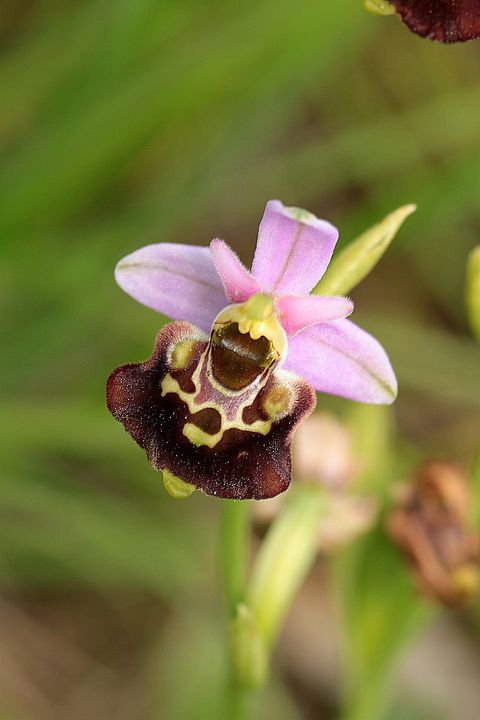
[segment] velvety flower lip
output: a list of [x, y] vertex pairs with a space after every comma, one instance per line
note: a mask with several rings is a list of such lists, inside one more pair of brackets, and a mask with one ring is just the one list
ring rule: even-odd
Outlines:
[[465, 42], [480, 36], [480, 0], [390, 0], [396, 11], [411, 30], [418, 35], [445, 43]]
[[209, 248], [162, 243], [147, 246], [128, 255], [118, 263], [115, 274], [119, 286], [141, 303], [176, 320], [187, 320], [206, 332], [210, 332], [214, 318], [229, 303], [242, 303], [261, 291], [274, 298], [276, 312], [288, 338], [288, 353], [284, 363], [285, 369], [305, 378], [316, 390], [339, 395], [353, 400], [372, 403], [392, 403], [397, 393], [396, 379], [385, 351], [375, 339], [346, 318], [353, 311], [353, 303], [346, 297], [308, 296], [326, 271], [338, 238], [338, 231], [329, 223], [304, 210], [285, 206], [277, 199], [267, 203], [260, 227], [251, 272], [247, 270], [224, 240], [214, 239]]
[[[263, 376], [264, 382], [249, 384], [233, 394], [211, 376], [209, 361], [209, 338], [188, 322], [177, 321], [166, 324], [157, 336], [152, 356], [147, 362], [122, 366], [112, 372], [107, 383], [107, 403], [109, 410], [144, 451], [155, 469], [162, 471], [164, 484], [168, 492], [176, 497], [186, 497], [198, 488], [215, 497], [242, 499], [265, 499], [285, 491], [290, 482], [290, 442], [296, 427], [312, 411], [315, 401], [313, 390], [305, 380], [278, 369]], [[243, 372], [241, 368], [234, 368], [235, 374]]]

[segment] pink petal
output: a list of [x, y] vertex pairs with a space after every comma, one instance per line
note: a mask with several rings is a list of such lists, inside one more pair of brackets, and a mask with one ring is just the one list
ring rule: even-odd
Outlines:
[[397, 382], [386, 353], [378, 342], [370, 335], [348, 320], [341, 319], [308, 328], [289, 340], [289, 350], [285, 368], [303, 377], [319, 391], [342, 396], [354, 400], [378, 404], [390, 404], [395, 399], [397, 392]]
[[310, 326], [346, 317], [352, 313], [354, 306], [351, 300], [345, 297], [337, 296], [305, 296], [301, 297], [291, 296], [284, 296], [276, 300], [276, 306], [280, 316], [281, 323], [288, 335], [293, 335]]
[[144, 247], [123, 258], [117, 265], [115, 272], [116, 281], [122, 289], [143, 304], [175, 320], [187, 320], [205, 331], [209, 332], [214, 318], [227, 303], [223, 288], [215, 269], [209, 248], [178, 244], [162, 243]]
[[266, 291], [278, 294], [292, 294], [299, 295], [308, 294], [323, 275], [330, 261], [338, 236], [338, 231], [330, 224], [303, 210], [284, 206], [279, 200], [272, 200], [267, 203], [260, 227], [252, 268], [252, 273]]
[[261, 290], [259, 283], [252, 277], [249, 271], [245, 268], [236, 255], [224, 241], [216, 239], [210, 243], [210, 248], [214, 265], [217, 272], [221, 280], [226, 294], [229, 300], [234, 303], [238, 303], [243, 302], [253, 295]]

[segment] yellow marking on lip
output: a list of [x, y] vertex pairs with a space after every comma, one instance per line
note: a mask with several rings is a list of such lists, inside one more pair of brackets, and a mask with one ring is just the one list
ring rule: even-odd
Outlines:
[[271, 420], [262, 421], [258, 420], [251, 424], [244, 423], [241, 418], [246, 402], [238, 409], [236, 418], [230, 421], [226, 418], [222, 407], [207, 402], [196, 405], [194, 397], [190, 394], [184, 393], [179, 386], [177, 381], [167, 374], [161, 383], [162, 393], [162, 397], [169, 393], [173, 393], [186, 403], [189, 411], [192, 415], [202, 409], [208, 408], [217, 410], [221, 416], [222, 427], [220, 431], [213, 436], [205, 432], [192, 423], [186, 423], [182, 432], [188, 440], [197, 447], [203, 445], [213, 448], [222, 438], [226, 430], [231, 429], [237, 429], [249, 432], [256, 432], [265, 435], [270, 431], [272, 424]]
[[162, 397], [169, 393], [177, 394], [188, 406], [191, 413], [197, 411], [192, 409], [189, 402], [192, 398], [192, 394], [184, 391], [180, 388], [178, 381], [171, 377], [171, 375], [167, 373], [161, 383]]
[[[232, 420], [228, 420], [221, 405], [210, 402], [196, 403], [195, 399], [199, 392], [198, 382], [201, 362], [205, 359], [206, 351], [205, 351], [192, 377], [196, 389], [195, 393], [188, 393], [182, 390], [177, 380], [167, 373], [161, 383], [162, 398], [169, 393], [174, 394], [187, 405], [189, 411], [192, 415], [203, 409], [214, 409], [218, 411], [221, 417], [221, 430], [214, 435], [206, 433], [194, 424], [187, 422], [183, 429], [183, 434], [191, 443], [197, 447], [204, 445], [212, 448], [219, 443], [228, 429], [236, 429], [248, 432], [256, 432], [266, 436], [271, 428], [273, 418], [265, 421], [259, 420], [247, 425], [242, 419], [243, 410], [252, 400], [251, 396], [237, 408], [236, 417]], [[261, 391], [259, 386], [257, 392]]]
[[209, 434], [202, 430], [192, 423], [186, 423], [183, 429], [183, 434], [191, 443], [197, 447], [204, 445], [213, 448], [221, 441], [226, 430], [231, 429], [237, 429], [250, 432], [256, 432], [263, 435], [267, 435], [271, 428], [272, 421], [257, 421], [250, 425], [241, 422], [234, 422], [226, 423], [227, 426], [222, 428], [219, 432], [214, 435]]
[[183, 429], [183, 434], [191, 443], [197, 447], [204, 445], [213, 448], [219, 441], [223, 435], [223, 430], [213, 435], [209, 434], [202, 430], [192, 423], [186, 423]]

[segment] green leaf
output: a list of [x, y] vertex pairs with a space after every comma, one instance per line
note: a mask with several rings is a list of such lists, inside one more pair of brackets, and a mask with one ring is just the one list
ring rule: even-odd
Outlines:
[[480, 445], [479, 445], [475, 454], [470, 470], [472, 489], [472, 493], [473, 499], [471, 511], [471, 519], [474, 526], [478, 528], [480, 525]]
[[257, 556], [252, 572], [252, 576], [248, 598], [256, 624], [267, 647], [272, 646], [282, 625], [283, 621], [300, 586], [304, 580], [314, 561], [318, 551], [318, 535], [322, 514], [328, 506], [319, 487], [302, 486], [297, 488], [285, 508], [271, 526]]
[[366, 231], [359, 237], [347, 246], [331, 263], [325, 275], [313, 290], [313, 294], [328, 295], [343, 295], [348, 293], [366, 277], [380, 260], [405, 220], [410, 215], [416, 210], [416, 205], [409, 204], [399, 208], [388, 215], [381, 221]]
[[405, 561], [386, 537], [383, 527], [379, 525], [375, 530], [347, 548], [338, 559], [336, 570], [337, 591], [341, 609], [345, 643], [346, 690], [341, 720], [379, 720], [385, 718], [391, 702], [392, 688], [392, 670], [397, 657], [415, 633], [422, 629], [432, 618], [432, 608], [421, 600], [415, 590]]
[[467, 315], [472, 333], [475, 338], [480, 342], [480, 244], [471, 251], [467, 261], [466, 280], [466, 285], [465, 289], [466, 295], [466, 303]]

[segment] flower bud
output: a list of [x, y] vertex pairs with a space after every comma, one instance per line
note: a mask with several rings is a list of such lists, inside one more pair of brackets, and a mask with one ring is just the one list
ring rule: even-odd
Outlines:
[[[293, 472], [294, 482], [303, 486], [303, 490], [313, 489], [321, 494], [323, 505], [323, 512], [318, 524], [318, 537], [317, 542], [319, 551], [331, 552], [340, 546], [352, 541], [361, 534], [369, 530], [374, 523], [378, 510], [378, 503], [373, 495], [353, 493], [349, 488], [357, 474], [360, 466], [353, 449], [353, 438], [346, 425], [329, 413], [314, 413], [299, 426], [294, 439], [292, 450]], [[282, 511], [284, 497], [277, 497], [255, 505], [253, 509], [255, 520], [261, 525], [268, 524]]]
[[388, 531], [393, 540], [407, 556], [413, 567], [417, 584], [423, 593], [450, 606], [461, 606], [478, 591], [480, 584], [480, 535], [468, 527], [469, 506], [472, 499], [467, 479], [461, 469], [452, 463], [440, 461], [429, 461], [419, 468], [413, 484], [397, 500], [397, 504], [388, 518]]
[[372, 496], [353, 495], [345, 493], [331, 494], [329, 509], [319, 527], [319, 548], [325, 552], [332, 552], [338, 548], [351, 542], [371, 529], [374, 524], [378, 514], [378, 501]]
[[297, 481], [312, 482], [318, 483], [330, 489], [344, 489], [355, 476], [356, 466], [353, 451], [353, 443], [351, 435], [345, 425], [328, 413], [315, 413], [302, 424], [298, 429], [293, 442], [293, 466], [294, 476]]

